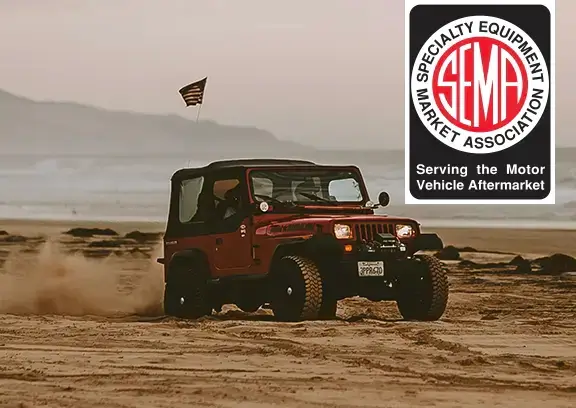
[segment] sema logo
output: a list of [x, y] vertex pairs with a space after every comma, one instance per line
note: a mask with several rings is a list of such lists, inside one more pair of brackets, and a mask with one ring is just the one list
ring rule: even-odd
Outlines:
[[411, 84], [412, 100], [420, 119], [432, 135], [450, 147], [464, 152], [482, 154], [504, 150], [519, 142], [529, 134], [538, 123], [548, 103], [549, 87], [549, 75], [545, 60], [536, 43], [521, 29], [508, 21], [488, 16], [472, 16], [453, 21], [441, 28], [428, 39], [418, 54], [412, 69]]

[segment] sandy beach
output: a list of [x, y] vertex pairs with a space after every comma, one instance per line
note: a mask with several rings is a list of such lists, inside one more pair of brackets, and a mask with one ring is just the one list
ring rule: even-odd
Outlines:
[[[359, 297], [339, 302], [338, 320], [295, 323], [276, 323], [267, 309], [249, 315], [230, 305], [220, 314], [192, 322], [165, 317], [161, 308], [162, 270], [155, 260], [160, 254], [157, 235], [133, 234], [129, 232], [162, 232], [162, 223], [108, 223], [1, 220], [0, 225], [0, 406], [13, 407], [53, 406], [157, 407], [266, 407], [479, 407], [483, 406], [532, 407], [572, 407], [576, 390], [576, 297], [576, 280], [559, 274], [521, 271], [508, 263], [518, 254], [529, 260], [558, 253], [576, 256], [576, 231], [565, 230], [425, 228], [437, 231], [448, 245], [476, 248], [477, 252], [460, 252], [460, 260], [446, 260], [452, 293], [445, 317], [436, 323], [402, 322], [393, 302], [373, 303]], [[74, 227], [112, 229], [117, 235], [77, 237], [63, 233]]]

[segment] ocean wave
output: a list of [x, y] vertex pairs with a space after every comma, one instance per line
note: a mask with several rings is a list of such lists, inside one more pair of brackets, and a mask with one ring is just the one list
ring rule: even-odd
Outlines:
[[[209, 161], [188, 161], [181, 158], [151, 157], [138, 158], [92, 157], [7, 157], [0, 161], [0, 189], [2, 196], [0, 218], [40, 218], [52, 215], [60, 217], [128, 217], [165, 219], [171, 175], [181, 167], [196, 167], [205, 165]], [[402, 165], [403, 157], [397, 163], [389, 162], [380, 166], [372, 165], [360, 167], [366, 181], [370, 196], [374, 202], [381, 191], [387, 191], [391, 196], [391, 206], [384, 211], [422, 219], [467, 220], [495, 220], [516, 219], [547, 220], [560, 219], [568, 221], [576, 219], [576, 171], [570, 162], [560, 163], [556, 168], [557, 176], [556, 205], [538, 206], [515, 205], [511, 206], [438, 206], [425, 205], [404, 206], [404, 169]]]

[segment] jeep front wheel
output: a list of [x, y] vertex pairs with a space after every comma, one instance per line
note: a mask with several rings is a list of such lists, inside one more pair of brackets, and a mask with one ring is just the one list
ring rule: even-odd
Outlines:
[[445, 311], [447, 304], [449, 292], [449, 286], [447, 276], [442, 263], [436, 257], [425, 255], [415, 256], [414, 263], [409, 270], [403, 271], [399, 279], [397, 304], [399, 311], [405, 320], [435, 321], [439, 319]]
[[328, 320], [335, 319], [337, 310], [337, 300], [333, 299], [327, 297], [324, 292], [324, 297], [318, 315], [319, 319]]
[[312, 260], [298, 256], [285, 256], [278, 261], [273, 267], [272, 276], [271, 307], [277, 319], [283, 321], [291, 321], [310, 320], [318, 318], [322, 303], [322, 280], [318, 267]]
[[188, 318], [193, 319], [212, 314], [212, 308], [208, 302], [207, 278], [201, 269], [191, 268], [177, 268], [171, 275], [165, 285], [164, 300], [164, 311], [166, 315], [182, 318]]

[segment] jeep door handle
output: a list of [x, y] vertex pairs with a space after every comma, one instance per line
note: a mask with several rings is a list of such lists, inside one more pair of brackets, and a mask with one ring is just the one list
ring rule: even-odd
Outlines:
[[217, 238], [216, 241], [216, 245], [221, 245], [223, 243], [223, 239], [221, 238]]

